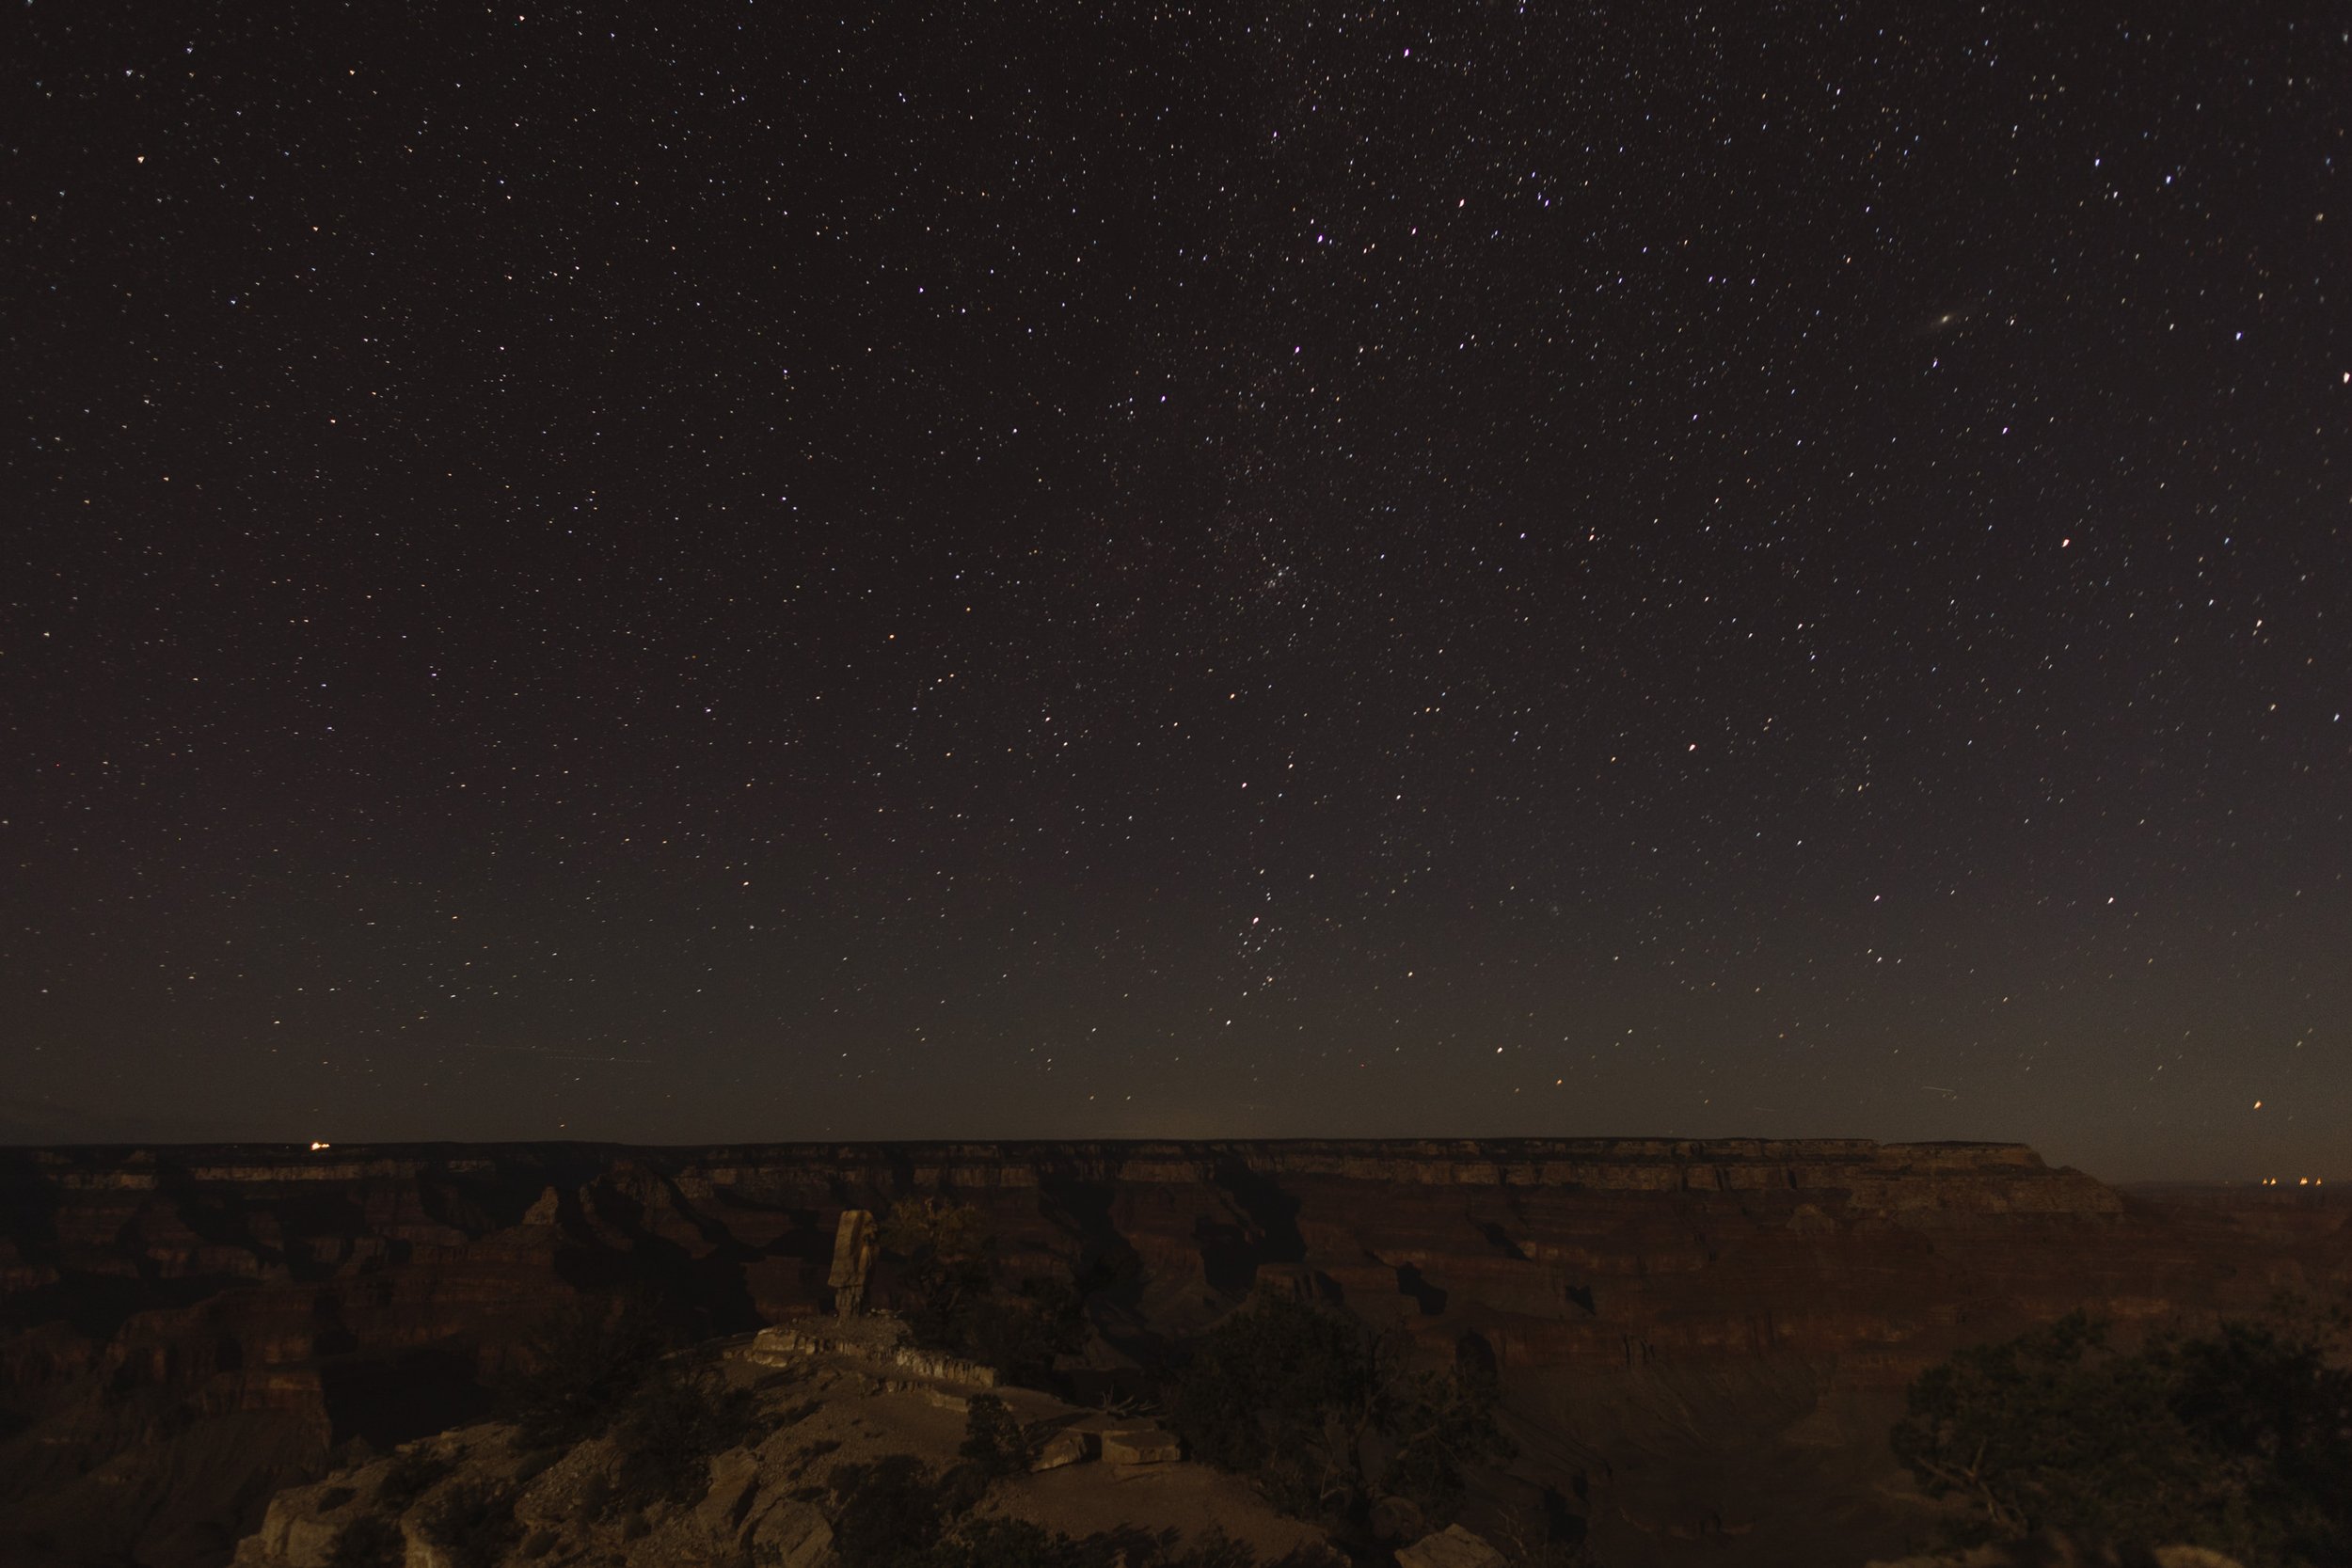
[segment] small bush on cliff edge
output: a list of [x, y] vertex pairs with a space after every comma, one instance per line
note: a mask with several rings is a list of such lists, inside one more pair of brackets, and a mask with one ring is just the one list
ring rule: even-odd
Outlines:
[[1931, 1495], [1958, 1497], [1973, 1504], [1986, 1534], [2012, 1538], [2044, 1528], [2133, 1548], [2182, 1543], [2217, 1548], [2252, 1568], [2291, 1568], [2352, 1561], [2352, 1370], [2333, 1358], [2344, 1320], [2288, 1307], [2265, 1322], [2224, 1322], [2210, 1337], [2161, 1339], [2132, 1354], [2114, 1349], [2109, 1325], [2079, 1312], [2006, 1342], [1964, 1350], [1917, 1378], [1907, 1394], [1908, 1414], [1890, 1434], [1894, 1451]]
[[999, 1396], [975, 1393], [969, 1400], [965, 1436], [960, 1450], [961, 1457], [976, 1465], [982, 1474], [993, 1479], [1026, 1472], [1036, 1450], [1021, 1422]]
[[831, 1488], [836, 1504], [833, 1525], [834, 1552], [841, 1568], [895, 1568], [931, 1561], [957, 1510], [937, 1478], [912, 1454], [891, 1454], [870, 1464], [844, 1464], [832, 1472]]
[[612, 1428], [615, 1460], [614, 1500], [627, 1508], [643, 1508], [660, 1501], [680, 1501], [704, 1485], [708, 1457], [750, 1440], [756, 1426], [756, 1403], [746, 1390], [729, 1387], [714, 1370], [674, 1356], [660, 1363], [639, 1384], [618, 1414]]
[[518, 1439], [529, 1448], [563, 1448], [605, 1431], [671, 1344], [651, 1307], [635, 1296], [613, 1300], [583, 1297], [568, 1303], [541, 1322], [524, 1340], [516, 1366], [496, 1382], [500, 1412], [516, 1426]]
[[1476, 1358], [1465, 1358], [1448, 1370], [1410, 1369], [1400, 1338], [1370, 1336], [1355, 1320], [1283, 1298], [1263, 1296], [1208, 1334], [1178, 1386], [1171, 1419], [1200, 1458], [1253, 1478], [1278, 1505], [1305, 1515], [1361, 1525], [1375, 1498], [1391, 1495], [1410, 1499], [1433, 1529], [1446, 1524], [1461, 1505], [1465, 1466], [1506, 1462], [1513, 1449], [1495, 1423], [1495, 1379]]
[[568, 1304], [541, 1323], [526, 1341], [518, 1366], [499, 1382], [501, 1412], [515, 1424], [517, 1446], [526, 1450], [560, 1450], [587, 1438], [611, 1434], [615, 1463], [603, 1505], [632, 1510], [680, 1498], [703, 1479], [707, 1457], [747, 1440], [753, 1429], [755, 1402], [746, 1391], [732, 1388], [692, 1352], [671, 1352], [672, 1338], [644, 1298], [626, 1297], [617, 1301], [582, 1298]]

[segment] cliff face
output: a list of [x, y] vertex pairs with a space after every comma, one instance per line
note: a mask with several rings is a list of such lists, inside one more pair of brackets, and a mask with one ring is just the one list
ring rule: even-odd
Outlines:
[[0, 1556], [83, 1562], [121, 1552], [170, 1568], [222, 1560], [278, 1485], [316, 1473], [332, 1447], [357, 1436], [379, 1447], [475, 1417], [481, 1382], [527, 1326], [579, 1288], [643, 1280], [712, 1335], [818, 1311], [839, 1211], [946, 1191], [987, 1212], [1009, 1275], [1058, 1274], [1089, 1288], [1101, 1363], [1151, 1365], [1259, 1284], [1328, 1300], [1450, 1357], [1473, 1334], [1501, 1370], [1521, 1456], [1512, 1486], [1554, 1489], [1626, 1565], [1736, 1548], [1738, 1561], [1816, 1560], [1825, 1529], [1863, 1550], [1900, 1544], [1906, 1504], [1888, 1493], [1883, 1437], [1907, 1379], [1952, 1349], [2085, 1306], [2139, 1323], [2256, 1308], [2279, 1290], [2352, 1287], [2352, 1207], [2338, 1195], [2272, 1189], [2124, 1194], [2014, 1146], [1623, 1139], [743, 1147], [668, 1150], [581, 1146], [31, 1150], [0, 1155], [0, 1361], [11, 1391], [0, 1440]]

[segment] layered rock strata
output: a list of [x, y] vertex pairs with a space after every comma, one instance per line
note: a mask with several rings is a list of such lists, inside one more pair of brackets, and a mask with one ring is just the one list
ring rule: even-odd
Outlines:
[[[1516, 1139], [1466, 1141], [814, 1145], [658, 1149], [576, 1146], [25, 1150], [0, 1155], [0, 1373], [8, 1378], [9, 1424], [0, 1427], [0, 1557], [38, 1564], [128, 1557], [164, 1568], [220, 1563], [280, 1484], [312, 1475], [354, 1437], [379, 1449], [480, 1416], [484, 1386], [526, 1329], [580, 1289], [644, 1284], [705, 1334], [818, 1325], [840, 1214], [942, 1193], [984, 1211], [1007, 1277], [1060, 1276], [1084, 1291], [1096, 1338], [1072, 1377], [1112, 1393], [1148, 1385], [1187, 1337], [1260, 1288], [1330, 1303], [1440, 1357], [1491, 1358], [1521, 1458], [1480, 1505], [1529, 1500], [1590, 1520], [1616, 1563], [1676, 1562], [1734, 1545], [1744, 1561], [1798, 1560], [1821, 1532], [1892, 1556], [1911, 1517], [1883, 1447], [1904, 1382], [1952, 1349], [2085, 1307], [2142, 1325], [2257, 1308], [2281, 1288], [2321, 1292], [2352, 1284], [2344, 1195], [2304, 1189], [2124, 1193], [2012, 1145], [1884, 1145], [1863, 1140]], [[887, 1306], [896, 1284], [885, 1257], [868, 1293]]]

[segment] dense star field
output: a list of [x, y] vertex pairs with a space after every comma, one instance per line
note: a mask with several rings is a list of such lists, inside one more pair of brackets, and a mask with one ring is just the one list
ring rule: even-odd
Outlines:
[[1679, 1132], [2021, 1138], [2106, 1177], [2328, 1174], [2352, 1111], [2352, 38], [2329, 8], [2162, 8], [2126, 24], [2011, 3], [1936, 20], [1812, 8], [441, 8], [34, 5], [7, 163], [5, 663], [0, 1138], [810, 1137]]

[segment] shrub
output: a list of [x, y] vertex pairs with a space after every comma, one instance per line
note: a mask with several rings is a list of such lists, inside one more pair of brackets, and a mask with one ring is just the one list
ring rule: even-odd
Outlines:
[[912, 1340], [920, 1347], [974, 1359], [973, 1317], [988, 1300], [993, 1283], [989, 1261], [979, 1257], [956, 1257], [919, 1253], [914, 1256], [902, 1278], [902, 1316]]
[[1406, 1371], [1390, 1367], [1375, 1346], [1375, 1368], [1380, 1386], [1373, 1401], [1372, 1418], [1385, 1458], [1370, 1477], [1377, 1493], [1404, 1497], [1417, 1506], [1426, 1519], [1441, 1525], [1457, 1514], [1465, 1495], [1465, 1465], [1507, 1463], [1514, 1450], [1498, 1428], [1493, 1412], [1500, 1391], [1489, 1351], [1484, 1358], [1458, 1354], [1453, 1370]]
[[1505, 1461], [1512, 1450], [1494, 1421], [1494, 1378], [1470, 1362], [1444, 1371], [1408, 1370], [1401, 1341], [1371, 1338], [1354, 1320], [1289, 1300], [1268, 1297], [1228, 1319], [1206, 1337], [1180, 1383], [1170, 1418], [1198, 1456], [1221, 1467], [1251, 1476], [1278, 1504], [1295, 1513], [1359, 1522], [1376, 1495], [1408, 1497], [1435, 1528], [1449, 1521], [1462, 1499], [1464, 1465]]
[[984, 1218], [975, 1207], [938, 1197], [926, 1197], [895, 1204], [880, 1228], [880, 1244], [905, 1257], [930, 1256], [949, 1259], [967, 1259], [980, 1257], [991, 1240]]
[[913, 1455], [893, 1453], [870, 1464], [843, 1464], [833, 1472], [832, 1488], [836, 1504], [834, 1547], [840, 1568], [899, 1568], [925, 1560], [942, 1543], [949, 1516], [937, 1478]]
[[951, 1331], [961, 1344], [961, 1354], [994, 1369], [1006, 1382], [1038, 1387], [1049, 1384], [1057, 1354], [1078, 1350], [1086, 1341], [1086, 1323], [1081, 1300], [1073, 1287], [1057, 1280], [1031, 1277], [1023, 1282], [1016, 1295], [984, 1294], [971, 1301], [961, 1324]]
[[971, 1462], [984, 1477], [996, 1478], [1026, 1472], [1036, 1451], [1021, 1423], [1000, 1397], [977, 1393], [969, 1402], [965, 1436], [960, 1450], [961, 1457]]
[[1085, 1324], [1079, 1295], [1066, 1283], [1038, 1278], [1025, 1279], [1016, 1294], [997, 1290], [993, 1243], [977, 1210], [935, 1198], [898, 1205], [882, 1227], [882, 1243], [909, 1261], [901, 1282], [905, 1299], [902, 1316], [915, 1345], [991, 1366], [1008, 1382], [1036, 1385], [1048, 1379], [1055, 1355], [1084, 1343]]
[[1354, 1321], [1285, 1300], [1267, 1298], [1219, 1324], [1200, 1346], [1179, 1386], [1171, 1418], [1197, 1456], [1222, 1468], [1246, 1473], [1263, 1470], [1281, 1451], [1295, 1456], [1302, 1446], [1325, 1446], [1327, 1420], [1364, 1402], [1373, 1385], [1369, 1348], [1363, 1330]]
[[615, 1499], [634, 1509], [683, 1498], [704, 1484], [707, 1458], [746, 1441], [754, 1433], [755, 1403], [746, 1391], [729, 1387], [712, 1371], [673, 1360], [663, 1362], [639, 1383], [614, 1421]]
[[2132, 1354], [2114, 1349], [2107, 1324], [2079, 1312], [2003, 1343], [1966, 1349], [1918, 1377], [1907, 1394], [1907, 1415], [1890, 1433], [1895, 1453], [1931, 1494], [1967, 1498], [1991, 1534], [2010, 1537], [2046, 1528], [2131, 1548], [2184, 1543], [2216, 1548], [2254, 1568], [2352, 1561], [2352, 1371], [2329, 1365], [2326, 1324], [2290, 1317], [2276, 1324], [2226, 1323], [2209, 1338], [2159, 1340]]
[[541, 1323], [525, 1339], [517, 1366], [500, 1380], [496, 1388], [501, 1414], [516, 1424], [518, 1444], [525, 1448], [564, 1448], [605, 1430], [668, 1348], [668, 1338], [648, 1305], [636, 1298], [612, 1301], [583, 1298], [566, 1304]]

